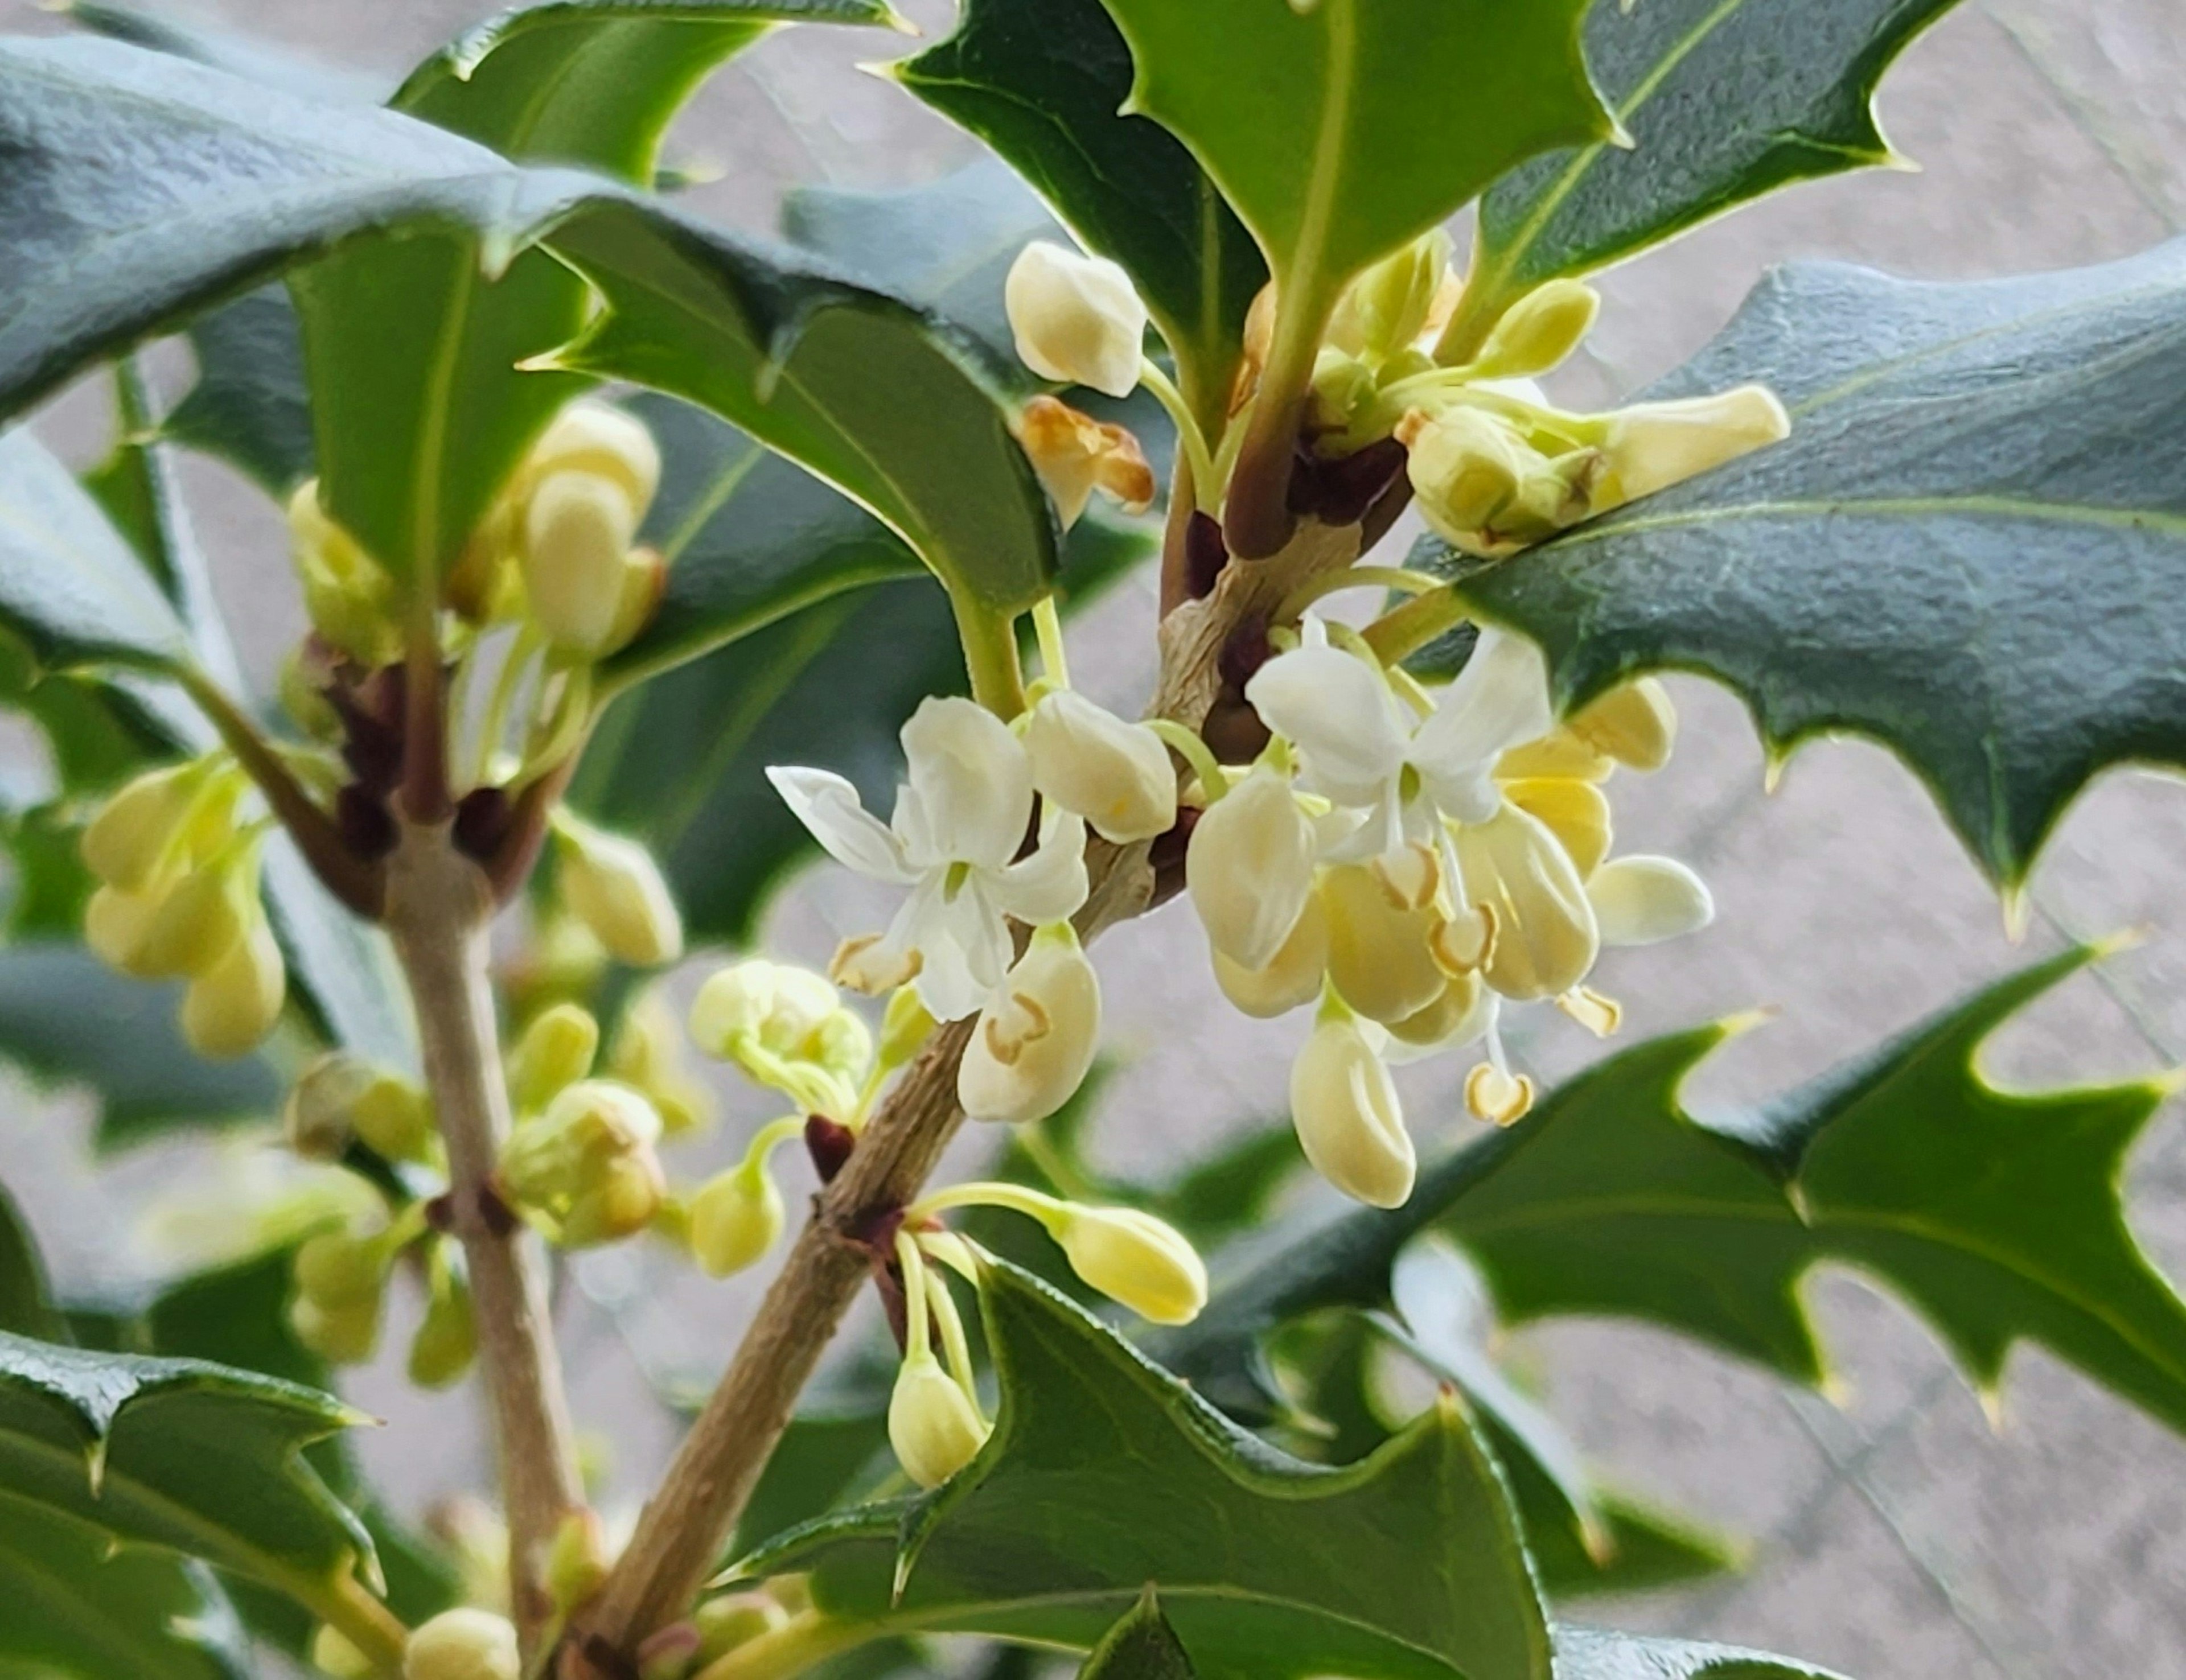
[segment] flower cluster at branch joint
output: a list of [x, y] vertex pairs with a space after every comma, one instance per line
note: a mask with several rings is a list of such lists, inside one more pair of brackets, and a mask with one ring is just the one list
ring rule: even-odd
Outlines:
[[1297, 645], [1267, 662], [1247, 683], [1245, 695], [1274, 733], [1268, 752], [1234, 782], [1209, 764], [1200, 789], [1208, 804], [1191, 835], [1185, 873], [1224, 992], [1249, 1015], [1275, 1016], [1319, 1000], [1317, 1021], [1292, 1069], [1292, 1116], [1309, 1160], [1339, 1189], [1375, 1206], [1398, 1206], [1410, 1195], [1415, 1158], [1387, 1066], [1390, 1060], [1483, 1046], [1466, 1089], [1477, 1117], [1507, 1125], [1531, 1106], [1532, 1083], [1508, 1064], [1500, 1018], [1508, 1006], [1549, 1000], [1599, 1033], [1615, 1029], [1618, 1008], [1584, 984], [1604, 944], [1645, 944], [1699, 929], [1713, 914], [1707, 888], [1688, 868], [1668, 858], [1611, 856], [1611, 815], [1601, 784], [1618, 764], [1647, 770], [1667, 761], [1675, 726], [1668, 697], [1652, 679], [1624, 685], [1558, 725], [1539, 651], [1516, 635], [1485, 629], [1458, 678], [1438, 695], [1380, 662], [1355, 635], [1339, 646], [1309, 617]]

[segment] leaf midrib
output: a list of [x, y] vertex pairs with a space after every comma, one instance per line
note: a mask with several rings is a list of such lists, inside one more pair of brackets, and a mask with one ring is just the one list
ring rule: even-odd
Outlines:
[[1579, 529], [1557, 540], [1557, 547], [1570, 548], [1630, 535], [1682, 529], [1747, 518], [1861, 517], [1917, 518], [1953, 515], [2036, 520], [2129, 530], [2144, 529], [2186, 538], [2186, 514], [2159, 509], [2138, 509], [1981, 495], [1959, 497], [1855, 497], [1798, 498], [1720, 505], [1610, 521]]

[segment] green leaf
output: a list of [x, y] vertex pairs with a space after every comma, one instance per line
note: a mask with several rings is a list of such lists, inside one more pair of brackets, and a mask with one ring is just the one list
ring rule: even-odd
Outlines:
[[42, 1257], [8, 1188], [0, 1184], [0, 1331], [44, 1340], [67, 1341], [65, 1320], [52, 1308]]
[[1087, 247], [1120, 263], [1131, 275], [1177, 361], [1183, 390], [1207, 424], [1220, 418], [1239, 354], [1246, 312], [1267, 278], [1267, 267], [1252, 238], [1195, 159], [1174, 137], [1148, 117], [1121, 114], [1133, 80], [1130, 50], [1100, 0], [969, 0], [956, 35], [917, 56], [894, 63], [890, 73], [913, 94], [979, 137], [1034, 184]]
[[52, 8], [90, 32], [185, 59], [309, 98], [367, 105], [380, 104], [387, 91], [386, 85], [370, 75], [329, 66], [252, 38], [199, 27], [168, 13], [92, 0], [54, 0]]
[[1258, 240], [1281, 286], [1303, 298], [1330, 300], [1349, 276], [1450, 216], [1512, 166], [1543, 149], [1605, 138], [1612, 127], [1586, 75], [1579, 41], [1586, 0], [1323, 0], [1307, 8], [1253, 0], [1203, 0], [1186, 7], [1165, 0], [1106, 0], [1132, 48], [1136, 70], [1129, 108], [1161, 121], [1191, 148]]
[[1150, 1586], [1135, 1606], [1104, 1636], [1079, 1671], [1079, 1680], [1197, 1680], [1197, 1673], [1190, 1657], [1162, 1612], [1155, 1590]]
[[1028, 1275], [997, 1262], [980, 1291], [987, 1337], [1002, 1387], [995, 1434], [974, 1463], [934, 1494], [819, 1524], [748, 1562], [750, 1570], [812, 1569], [816, 1600], [824, 1610], [887, 1632], [946, 1629], [1090, 1649], [1151, 1582], [1206, 1680], [1270, 1680], [1332, 1673], [1505, 1680], [1548, 1674], [1549, 1637], [1496, 1470], [1456, 1404], [1443, 1404], [1367, 1463], [1345, 1470], [1312, 1466], [1276, 1453], [1239, 1430], [1080, 1311]]
[[2090, 776], [2120, 762], [2186, 764], [2186, 630], [2172, 604], [2186, 589], [2186, 240], [2122, 262], [2058, 274], [1970, 284], [1913, 283], [1835, 265], [1796, 266], [1766, 278], [1723, 335], [1657, 393], [1679, 396], [1758, 378], [1780, 391], [1794, 418], [1790, 440], [1472, 575], [1455, 586], [1463, 602], [1543, 643], [1562, 704], [1575, 705], [1635, 671], [1670, 666], [1717, 676], [1745, 698], [1774, 758], [1813, 733], [1852, 731], [1892, 747], [1929, 782], [1953, 826], [1992, 876], [2015, 890], [2063, 809]]
[[49, 669], [96, 664], [126, 664], [154, 670], [180, 669], [193, 662], [188, 636], [176, 610], [92, 497], [27, 429], [0, 433], [0, 620], [21, 638], [38, 665]]
[[886, 1419], [887, 1396], [884, 1387], [880, 1393], [807, 1405], [793, 1420], [771, 1455], [739, 1520], [734, 1549], [746, 1552], [766, 1540], [826, 1515], [868, 1481], [867, 1473], [888, 1452]]
[[1703, 1124], [1682, 1109], [1677, 1094], [1688, 1072], [1734, 1026], [1708, 1028], [1638, 1047], [1573, 1082], [1516, 1129], [1498, 1168], [1455, 1204], [1445, 1226], [1478, 1260], [1502, 1313], [1514, 1322], [1561, 1313], [1606, 1313], [1653, 1319], [1812, 1382], [1825, 1367], [1798, 1291], [1804, 1274], [1824, 1261], [1850, 1264], [1903, 1293], [1948, 1343], [1985, 1396], [1995, 1396], [2012, 1346], [2032, 1340], [2174, 1427], [2186, 1431], [2186, 1308], [2138, 1246], [2124, 1219], [2118, 1190], [2126, 1152], [2170, 1087], [2161, 1080], [2028, 1096], [1997, 1091], [1979, 1075], [1975, 1059], [1984, 1039], [2015, 1011], [2099, 955], [2077, 949], [1993, 986], [1946, 1014], [1756, 1112]]
[[197, 1557], [283, 1591], [311, 1608], [333, 1603], [356, 1565], [372, 1565], [371, 1543], [363, 1529], [298, 1457], [302, 1448], [360, 1420], [335, 1399], [291, 1384], [198, 1361], [92, 1353], [0, 1334], [0, 1492], [98, 1528], [121, 1543], [149, 1544]]
[[1948, 11], [1956, 0], [1660, 0], [1634, 5], [1597, 0], [1586, 28], [1587, 57], [1599, 86], [1634, 143], [1624, 148], [1600, 142], [1532, 159], [1494, 187], [1482, 201], [1476, 266], [1457, 331], [1467, 352], [1511, 302], [1544, 280], [1604, 267], [1749, 200], [1793, 182], [1896, 160], [1872, 111], [1880, 78], [1913, 38]]
[[262, 1056], [213, 1063], [194, 1055], [182, 1039], [176, 1020], [180, 986], [149, 984], [114, 973], [79, 944], [47, 941], [0, 948], [0, 1055], [44, 1080], [88, 1085], [100, 1099], [98, 1138], [102, 1147], [123, 1146], [171, 1128], [266, 1117], [277, 1106], [283, 1083]]
[[1560, 1628], [1556, 1637], [1555, 1680], [1838, 1680], [1826, 1672], [1779, 1657], [1706, 1644]]
[[235, 1615], [201, 1565], [161, 1554], [129, 1549], [115, 1552], [101, 1528], [0, 1488], [0, 1667], [20, 1661], [34, 1673], [68, 1677], [68, 1680], [244, 1680], [249, 1671]]
[[162, 434], [175, 442], [218, 457], [250, 478], [275, 499], [282, 501], [317, 469], [299, 323], [285, 288], [275, 285], [260, 288], [193, 320], [187, 330], [198, 369], [197, 381], [162, 423]]

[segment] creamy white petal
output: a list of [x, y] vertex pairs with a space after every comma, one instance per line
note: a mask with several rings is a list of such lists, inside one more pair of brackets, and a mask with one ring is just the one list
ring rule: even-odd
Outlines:
[[1031, 764], [1021, 743], [1001, 720], [984, 708], [961, 697], [928, 697], [900, 731], [910, 781], [932, 846], [939, 856], [996, 870], [1007, 864], [1023, 844], [1033, 808]]
[[855, 786], [833, 772], [805, 767], [773, 766], [765, 774], [789, 809], [831, 856], [861, 875], [904, 884], [915, 878], [894, 832], [864, 809]]
[[964, 882], [953, 896], [939, 889], [926, 898], [915, 930], [922, 965], [914, 984], [921, 1000], [938, 1021], [956, 1020], [978, 1011], [1001, 982], [1014, 954], [1007, 927], [976, 878]]
[[1214, 948], [1247, 969], [1262, 969], [1273, 960], [1298, 923], [1313, 886], [1317, 847], [1314, 828], [1299, 809], [1288, 781], [1265, 765], [1254, 770], [1203, 814], [1191, 836], [1185, 863], [1186, 887]]
[[1045, 820], [1039, 845], [1030, 855], [990, 876], [995, 902], [1008, 914], [1033, 926], [1066, 920], [1083, 906], [1090, 889], [1085, 863], [1085, 825], [1073, 814], [1057, 812]]
[[1270, 729], [1301, 749], [1308, 787], [1341, 804], [1359, 806], [1373, 804], [1404, 762], [1409, 736], [1396, 702], [1382, 676], [1356, 656], [1334, 647], [1306, 646], [1270, 659], [1247, 684], [1246, 697]]
[[1409, 754], [1438, 805], [1460, 821], [1480, 822], [1493, 815], [1493, 805], [1481, 809], [1483, 798], [1491, 792], [1485, 774], [1501, 751], [1547, 734], [1554, 722], [1546, 665], [1536, 644], [1491, 626], [1483, 629], [1469, 661], [1440, 697], [1434, 714], [1421, 724]]
[[1579, 983], [1592, 967], [1600, 944], [1594, 910], [1573, 865], [1550, 830], [1529, 814], [1507, 802], [1488, 823], [1460, 828], [1455, 839], [1463, 888], [1470, 904], [1486, 907], [1494, 917], [1494, 938], [1485, 971], [1488, 983], [1507, 997], [1527, 1001], [1555, 996]]
[[1701, 878], [1685, 865], [1668, 857], [1633, 855], [1611, 860], [1597, 869], [1587, 883], [1587, 895], [1594, 908], [1602, 944], [1618, 946], [1645, 945], [1686, 935], [1707, 927], [1715, 914], [1711, 893]]

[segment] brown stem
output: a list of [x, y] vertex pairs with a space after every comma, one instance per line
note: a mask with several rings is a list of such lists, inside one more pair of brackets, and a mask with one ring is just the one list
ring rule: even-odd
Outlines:
[[[939, 1030], [880, 1106], [841, 1173], [822, 1193], [715, 1392], [685, 1441], [601, 1592], [580, 1613], [564, 1653], [564, 1680], [620, 1679], [634, 1669], [628, 1657], [646, 1636], [684, 1614], [717, 1563], [751, 1492], [790, 1419], [796, 1400], [869, 1274], [870, 1253], [860, 1240], [877, 1219], [914, 1198], [963, 1120], [956, 1096], [956, 1070], [972, 1026], [967, 1020]], [[1181, 604], [1161, 624], [1163, 674], [1153, 711], [1197, 728], [1219, 686], [1219, 654], [1240, 623], [1266, 615], [1305, 577], [1356, 558], [1358, 530], [1305, 523], [1288, 550], [1260, 566], [1227, 568], [1211, 597]], [[1076, 922], [1086, 938], [1148, 908], [1154, 887], [1145, 845], [1119, 848], [1095, 840], [1087, 849], [1090, 894]]]
[[[444, 672], [439, 643], [436, 606], [429, 605], [420, 610], [410, 641], [405, 676], [405, 709], [401, 801], [405, 814], [413, 823], [433, 825], [446, 821], [453, 806], [448, 770], [448, 725], [446, 714]], [[432, 599], [421, 592], [421, 601]]]
[[480, 1353], [496, 1422], [510, 1543], [511, 1597], [524, 1649], [536, 1646], [551, 1610], [541, 1573], [546, 1552], [565, 1515], [584, 1505], [572, 1431], [552, 1336], [543, 1265], [538, 1250], [492, 1187], [492, 1174], [510, 1117], [487, 962], [494, 896], [484, 871], [454, 848], [448, 825], [406, 824], [388, 866], [386, 921], [409, 983], [423, 1047], [425, 1074], [450, 1159], [449, 1225], [463, 1246], [479, 1330]]

